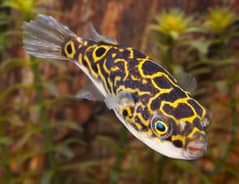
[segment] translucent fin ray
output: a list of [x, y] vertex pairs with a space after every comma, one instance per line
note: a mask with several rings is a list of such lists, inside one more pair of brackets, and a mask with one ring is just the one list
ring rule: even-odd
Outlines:
[[105, 98], [104, 97], [97, 89], [92, 82], [88, 79], [86, 83], [82, 89], [80, 89], [76, 95], [77, 98], [80, 99], [84, 99], [92, 101], [104, 101]]
[[32, 55], [36, 57], [47, 59], [49, 59], [67, 60], [68, 59], [63, 56], [62, 55], [62, 47], [64, 43], [66, 38], [71, 37], [76, 37], [76, 35], [67, 27], [63, 25], [54, 19], [53, 17], [40, 14], [38, 14], [36, 19], [29, 22], [24, 22], [23, 27], [23, 42], [24, 48], [28, 54]]
[[97, 32], [95, 28], [91, 23], [89, 26], [89, 30], [92, 41], [93, 40], [97, 42], [100, 42], [108, 44], [117, 45], [118, 45], [118, 41], [116, 39], [102, 35]]

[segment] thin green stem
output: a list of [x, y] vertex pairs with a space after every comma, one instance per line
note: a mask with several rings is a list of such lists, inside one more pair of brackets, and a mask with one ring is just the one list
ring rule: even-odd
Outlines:
[[[172, 75], [173, 71], [173, 49], [174, 51], [175, 40], [172, 39], [174, 38], [168, 38], [167, 46], [168, 46], [166, 51], [165, 60], [165, 64], [167, 68], [167, 69]], [[154, 183], [157, 184], [155, 183], [160, 183], [161, 181], [161, 177], [163, 173], [163, 167], [162, 167], [164, 164], [166, 158], [164, 157], [160, 157], [157, 152], [156, 154], [155, 152], [156, 156], [155, 154], [156, 164], [157, 164], [156, 167], [156, 174], [154, 179]]]
[[166, 159], [165, 157], [159, 155], [159, 153], [155, 153], [156, 169], [156, 171], [154, 177], [154, 182], [152, 183], [157, 184], [158, 184], [162, 182], [161, 179], [163, 174], [163, 170]]
[[121, 171], [120, 165], [122, 158], [124, 150], [124, 148], [126, 140], [126, 136], [127, 132], [124, 126], [121, 126], [120, 131], [120, 137], [119, 144], [118, 148], [116, 152], [115, 160], [110, 176], [110, 182], [108, 183], [113, 184], [117, 183], [119, 175]]
[[[10, 184], [11, 182], [11, 173], [9, 160], [9, 156], [8, 149], [7, 145], [6, 145], [2, 143], [0, 143], [0, 148], [1, 160], [2, 158], [1, 163], [2, 167], [3, 165], [4, 171], [4, 180], [5, 182], [3, 183]], [[2, 122], [0, 118], [0, 138], [4, 138], [6, 134], [5, 135], [4, 129], [4, 125], [3, 127], [4, 122], [3, 120]]]
[[231, 77], [230, 76], [230, 71], [228, 67], [228, 66], [224, 69], [226, 77], [228, 91], [228, 95], [230, 98], [230, 109], [232, 116], [232, 126], [231, 135], [231, 139], [229, 143], [226, 148], [224, 153], [220, 160], [216, 163], [216, 165], [214, 173], [215, 174], [221, 170], [222, 166], [225, 162], [226, 159], [230, 152], [233, 148], [235, 144], [236, 135], [236, 131], [238, 127], [237, 123], [238, 121], [238, 119], [236, 107], [237, 102], [236, 101], [236, 97], [233, 91], [233, 86], [231, 81], [232, 81]]
[[43, 88], [41, 84], [41, 80], [40, 75], [38, 68], [38, 64], [35, 59], [32, 62], [32, 69], [34, 73], [34, 81], [36, 92], [37, 100], [40, 107], [40, 114], [42, 122], [41, 124], [44, 136], [45, 136], [45, 143], [46, 149], [48, 153], [47, 156], [49, 161], [50, 171], [51, 169], [54, 173], [54, 174], [55, 177], [52, 177], [56, 180], [52, 183], [58, 183], [60, 182], [56, 181], [58, 177], [56, 177], [57, 167], [57, 165], [56, 161], [54, 157], [53, 145], [51, 133], [49, 125], [49, 120], [47, 112], [44, 101], [45, 101], [43, 92]]
[[165, 60], [165, 64], [167, 68], [167, 69], [171, 74], [173, 71], [173, 67], [172, 69], [173, 61], [173, 54], [174, 44], [174, 40], [172, 40], [171, 37], [168, 41], [168, 47], [166, 53]]
[[[214, 175], [220, 171], [223, 165], [229, 154], [233, 148], [235, 144], [236, 135], [236, 131], [238, 127], [237, 122], [238, 122], [237, 107], [236, 108], [237, 104], [236, 98], [233, 87], [233, 80], [230, 73], [231, 73], [230, 70], [229, 65], [227, 65], [224, 70], [225, 75], [226, 79], [228, 95], [230, 99], [230, 109], [232, 117], [232, 126], [231, 135], [231, 139], [221, 158], [222, 159], [219, 159], [215, 166], [215, 171], [214, 169], [213, 175]], [[226, 54], [225, 49], [221, 49], [221, 58], [223, 59], [227, 58], [228, 55]], [[222, 42], [225, 46], [225, 41], [222, 37]]]

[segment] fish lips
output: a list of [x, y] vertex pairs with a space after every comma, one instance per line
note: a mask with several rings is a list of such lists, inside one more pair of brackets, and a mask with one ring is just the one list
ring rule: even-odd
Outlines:
[[203, 138], [200, 138], [194, 139], [188, 142], [188, 143], [185, 148], [184, 152], [184, 156], [188, 159], [193, 160], [193, 159], [197, 159], [203, 156], [205, 153], [207, 149], [208, 142], [207, 141], [206, 136], [203, 136]]

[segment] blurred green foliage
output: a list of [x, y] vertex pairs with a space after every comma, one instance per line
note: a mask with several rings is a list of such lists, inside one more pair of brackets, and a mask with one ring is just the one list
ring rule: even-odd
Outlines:
[[[158, 48], [159, 57], [161, 61], [168, 62], [167, 66], [175, 75], [177, 79], [181, 76], [186, 75], [185, 79], [189, 77], [193, 77], [197, 79], [198, 89], [192, 93], [206, 103], [212, 114], [212, 126], [209, 130], [209, 150], [207, 157], [210, 161], [208, 163], [212, 162], [213, 168], [210, 172], [206, 172], [207, 176], [202, 177], [205, 173], [200, 178], [202, 183], [214, 183], [214, 179], [219, 173], [223, 172], [226, 178], [226, 172], [233, 171], [230, 174], [236, 178], [234, 182], [238, 182], [238, 176], [234, 173], [239, 171], [236, 167], [225, 163], [230, 160], [230, 153], [232, 155], [238, 140], [238, 113], [237, 109], [238, 97], [238, 92], [236, 92], [237, 83], [239, 76], [234, 68], [238, 66], [238, 49], [234, 44], [239, 41], [239, 29], [238, 19], [235, 13], [229, 9], [224, 7], [221, 8], [217, 7], [209, 10], [208, 15], [204, 15], [196, 18], [184, 15], [180, 10], [172, 10], [156, 17], [157, 23], [151, 26], [152, 30], [157, 32], [156, 37]], [[225, 135], [217, 129], [223, 129], [224, 133], [229, 137], [229, 141], [218, 139], [220, 137]], [[210, 151], [214, 149], [210, 145], [217, 145], [222, 148], [214, 148], [218, 154]], [[220, 119], [218, 113], [227, 114], [224, 120]], [[190, 81], [186, 80], [186, 85], [190, 88]], [[226, 112], [223, 112], [222, 107], [226, 105]], [[165, 19], [165, 15], [171, 19]], [[227, 102], [225, 105], [225, 99]], [[187, 166], [185, 169], [189, 169]]]
[[[111, 122], [116, 120], [106, 115], [99, 109], [91, 123], [99, 122], [103, 123], [97, 128], [106, 131], [106, 127], [121, 134], [115, 136], [107, 135], [95, 135], [95, 150], [104, 156], [98, 157], [88, 151], [89, 144], [93, 135], [89, 130], [95, 129], [80, 122], [76, 122], [74, 118], [69, 119], [73, 114], [68, 106], [79, 107], [77, 99], [72, 95], [64, 91], [64, 82], [74, 85], [75, 74], [70, 75], [63, 63], [50, 61], [41, 65], [42, 61], [24, 56], [22, 48], [20, 54], [15, 51], [21, 47], [21, 26], [23, 22], [32, 18], [39, 12], [45, 11], [41, 6], [46, 1], [40, 0], [36, 1], [4, 0], [0, 6], [1, 11], [0, 18], [0, 164], [0, 183], [22, 183], [32, 184], [39, 183], [43, 184], [54, 183], [148, 183], [214, 183], [239, 182], [238, 137], [238, 85], [239, 78], [238, 67], [238, 49], [235, 43], [239, 41], [239, 22], [236, 14], [226, 8], [211, 8], [207, 14], [195, 17], [186, 15], [181, 11], [176, 9], [160, 13], [155, 19], [155, 24], [149, 26], [154, 33], [153, 43], [157, 47], [156, 52], [148, 53], [157, 56], [176, 77], [185, 79], [189, 77], [197, 79], [197, 88], [193, 93], [202, 103], [207, 105], [212, 114], [212, 124], [209, 130], [209, 150], [205, 157], [197, 161], [185, 161], [168, 159], [152, 151], [135, 139], [129, 142], [126, 131], [122, 126]], [[51, 69], [55, 71], [49, 74], [45, 71]], [[87, 104], [83, 104], [84, 110], [83, 115], [86, 111]]]

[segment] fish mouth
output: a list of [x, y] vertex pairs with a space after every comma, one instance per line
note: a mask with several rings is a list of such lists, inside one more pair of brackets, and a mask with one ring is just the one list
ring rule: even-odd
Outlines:
[[184, 152], [184, 156], [188, 159], [193, 160], [193, 159], [197, 159], [203, 156], [207, 149], [207, 141], [205, 137], [203, 140], [199, 139], [190, 141], [187, 145]]

